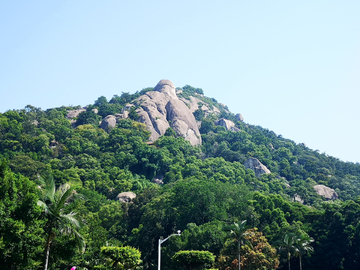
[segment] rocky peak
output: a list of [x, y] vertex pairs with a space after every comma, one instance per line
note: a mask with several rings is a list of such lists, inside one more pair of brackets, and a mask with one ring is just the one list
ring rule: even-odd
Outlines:
[[176, 96], [176, 92], [175, 85], [169, 80], [160, 80], [158, 84], [156, 85], [154, 90], [169, 96], [173, 99], [178, 99], [177, 94]]
[[[194, 116], [186, 104], [177, 97], [174, 84], [168, 80], [161, 80], [155, 87], [155, 91], [148, 92], [144, 95], [141, 96], [134, 101], [134, 105], [138, 107], [136, 111], [139, 116], [139, 121], [145, 124], [151, 133], [150, 140], [154, 141], [164, 134], [169, 127], [173, 128], [177, 135], [183, 137], [193, 145], [197, 145], [201, 144], [201, 136]], [[131, 105], [124, 109], [123, 115], [126, 115], [125, 111], [131, 108]]]

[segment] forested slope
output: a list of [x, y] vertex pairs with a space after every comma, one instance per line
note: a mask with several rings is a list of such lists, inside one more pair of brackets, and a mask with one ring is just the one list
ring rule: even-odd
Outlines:
[[[67, 183], [86, 198], [65, 206], [64, 213], [75, 211], [82, 224], [80, 232], [85, 238], [87, 246], [83, 254], [76, 248], [74, 236], [63, 235], [59, 229], [55, 229], [56, 237], [52, 240], [50, 255], [50, 269], [69, 269], [73, 265], [90, 269], [100, 269], [106, 260], [99, 250], [104, 246], [133, 246], [141, 251], [144, 269], [157, 269], [157, 242], [160, 236], [166, 237], [179, 229], [183, 231], [181, 237], [173, 237], [163, 247], [163, 269], [181, 269], [170, 259], [176, 252], [182, 250], [207, 250], [217, 256], [214, 267], [226, 269], [237, 259], [235, 247], [227, 240], [228, 232], [223, 228], [246, 219], [248, 228], [257, 228], [265, 237], [256, 234], [258, 242], [264, 241], [274, 247], [287, 235], [292, 233], [315, 239], [312, 245], [314, 252], [309, 256], [303, 255], [302, 260], [305, 269], [357, 269], [360, 265], [359, 251], [360, 233], [360, 165], [341, 161], [308, 148], [303, 144], [297, 144], [267, 129], [241, 121], [224, 106], [212, 98], [204, 97], [202, 89], [186, 86], [178, 89], [178, 96], [185, 100], [197, 99], [199, 108], [192, 113], [199, 122], [202, 145], [193, 146], [169, 128], [164, 135], [154, 142], [148, 142], [150, 134], [145, 125], [139, 122], [135, 107], [129, 111], [128, 118], [119, 120], [115, 127], [102, 129], [98, 126], [105, 116], [123, 113], [124, 106], [154, 88], [147, 88], [134, 94], [124, 93], [108, 101], [102, 96], [72, 120], [67, 118], [69, 112], [80, 107], [61, 107], [44, 111], [29, 105], [21, 110], [10, 110], [0, 115], [0, 199], [0, 264], [9, 269], [37, 269], [43, 265], [48, 217], [37, 204], [42, 191], [38, 176], [53, 176], [57, 187]], [[245, 168], [244, 163], [250, 157], [256, 158], [272, 172], [256, 177], [253, 171]], [[313, 187], [318, 183], [334, 189], [339, 196], [339, 200], [329, 201], [317, 194]], [[133, 192], [138, 196], [130, 203], [122, 203], [115, 199], [118, 194], [127, 191]], [[236, 128], [232, 131], [216, 124], [219, 119], [231, 120]], [[259, 256], [264, 256], [277, 265], [269, 249], [257, 250]], [[251, 270], [245, 247], [242, 251], [244, 260], [242, 268]], [[299, 257], [295, 251], [291, 260], [292, 269], [298, 269]], [[286, 256], [279, 252], [280, 268], [287, 269]], [[300, 197], [304, 204], [294, 201], [294, 197]]]

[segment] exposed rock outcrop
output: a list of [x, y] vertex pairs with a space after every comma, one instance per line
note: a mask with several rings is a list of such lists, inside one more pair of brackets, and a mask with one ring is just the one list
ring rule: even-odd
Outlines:
[[271, 172], [270, 170], [257, 159], [255, 158], [250, 158], [245, 162], [244, 167], [245, 165], [246, 169], [250, 169], [254, 171], [257, 178], [258, 177], [259, 177], [263, 174], [270, 174]]
[[78, 115], [82, 112], [86, 111], [86, 107], [85, 107], [78, 109], [74, 110], [70, 110], [67, 114], [66, 118], [68, 119], [72, 119], [78, 117]]
[[197, 145], [201, 143], [201, 136], [194, 116], [188, 108], [183, 102], [178, 99], [172, 99], [167, 103], [166, 107], [167, 113], [167, 117], [171, 122], [171, 126], [178, 135], [183, 136], [187, 140], [193, 145]]
[[333, 200], [338, 199], [339, 197], [335, 190], [328, 187], [324, 185], [314, 185], [314, 188], [317, 194], [326, 198], [326, 199]]
[[238, 121], [244, 122], [242, 121], [244, 121], [244, 117], [239, 113], [235, 115], [235, 119]]
[[[207, 106], [203, 104], [204, 103], [202, 100], [192, 96], [191, 97], [190, 95], [189, 100], [181, 97], [182, 98], [178, 98], [187, 105], [191, 112], [195, 112], [196, 110], [200, 108], [200, 109], [204, 111], [205, 115], [206, 116], [208, 116], [210, 114], [215, 114], [219, 115], [220, 114], [220, 110], [215, 106], [212, 106], [212, 109]], [[201, 107], [199, 107], [199, 104], [202, 104]], [[180, 93], [180, 91], [176, 92], [179, 93]]]
[[302, 204], [304, 203], [304, 201], [301, 197], [300, 195], [296, 194], [294, 194], [293, 200], [294, 202], [298, 202]]
[[234, 122], [233, 122], [230, 120], [228, 120], [223, 118], [215, 122], [216, 125], [225, 127], [226, 129], [227, 130], [237, 132], [241, 130], [235, 126]]
[[122, 192], [121, 194], [120, 192], [116, 198], [116, 200], [120, 200], [119, 201], [124, 203], [128, 203], [135, 198], [136, 198], [136, 194], [132, 192]]
[[105, 130], [109, 128], [114, 128], [116, 125], [117, 121], [116, 116], [112, 115], [109, 115], [105, 117], [102, 121], [100, 125], [100, 129], [101, 128]]
[[163, 179], [163, 175], [158, 176], [154, 177], [153, 182], [156, 184], [160, 185], [164, 184]]
[[[150, 140], [154, 141], [164, 134], [169, 127], [172, 127], [178, 135], [183, 137], [193, 145], [197, 145], [201, 144], [201, 137], [195, 118], [189, 108], [177, 97], [174, 84], [168, 80], [161, 80], [156, 86], [154, 90], [143, 95], [134, 101], [134, 105], [139, 107], [135, 110], [139, 116], [139, 121], [145, 124], [151, 133]], [[131, 109], [131, 105], [124, 108], [123, 115]]]

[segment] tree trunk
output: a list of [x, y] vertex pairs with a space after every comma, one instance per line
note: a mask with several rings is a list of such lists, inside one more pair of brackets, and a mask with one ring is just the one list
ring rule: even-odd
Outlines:
[[49, 242], [46, 247], [46, 254], [45, 259], [44, 270], [47, 270], [48, 268], [49, 253], [50, 251], [50, 242]]
[[238, 245], [238, 253], [239, 251], [238, 256], [238, 262], [239, 268], [237, 269], [241, 270], [241, 263], [240, 265], [241, 259], [240, 251], [241, 245], [240, 244], [240, 240], [239, 238]]
[[288, 269], [290, 270], [290, 253], [288, 253]]
[[52, 229], [51, 229], [48, 235], [48, 239], [46, 245], [46, 250], [45, 259], [44, 266], [44, 270], [47, 270], [48, 269], [48, 265], [49, 257], [50, 249], [52, 234]]
[[301, 254], [299, 254], [300, 268], [300, 270], [302, 270], [302, 263], [301, 258]]

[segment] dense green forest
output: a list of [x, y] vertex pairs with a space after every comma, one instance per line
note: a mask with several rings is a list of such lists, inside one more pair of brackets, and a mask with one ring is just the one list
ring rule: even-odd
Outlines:
[[[158, 269], [158, 239], [182, 231], [181, 236], [172, 237], [162, 247], [162, 269], [237, 269], [240, 243], [241, 269], [315, 269], [360, 269], [360, 164], [345, 162], [296, 143], [265, 128], [240, 121], [227, 108], [214, 99], [203, 96], [203, 90], [186, 85], [178, 95], [186, 99], [195, 95], [209, 107], [218, 107], [220, 114], [205, 114], [200, 108], [194, 112], [195, 118], [201, 122], [200, 130], [203, 144], [194, 147], [170, 128], [156, 142], [148, 143], [150, 133], [144, 124], [137, 122], [137, 112], [132, 108], [127, 119], [120, 120], [115, 127], [104, 130], [99, 127], [99, 122], [108, 115], [119, 114], [124, 106], [154, 88], [147, 88], [133, 94], [124, 93], [109, 100], [102, 96], [71, 121], [66, 117], [68, 112], [80, 107], [63, 107], [44, 110], [29, 105], [21, 110], [9, 110], [0, 114], [0, 262], [1, 269], [44, 269], [44, 264], [48, 263], [48, 269], [70, 269], [74, 264], [78, 269]], [[245, 168], [244, 163], [250, 157], [256, 158], [272, 172], [256, 177], [254, 171]], [[336, 190], [339, 199], [329, 200], [317, 194], [313, 186], [319, 184]], [[232, 120], [239, 132], [229, 131], [214, 123], [221, 118]], [[120, 202], [117, 198], [118, 194], [128, 190], [137, 195], [130, 203]], [[302, 203], [295, 201], [300, 196]], [[160, 184], [153, 179], [161, 179]]]

